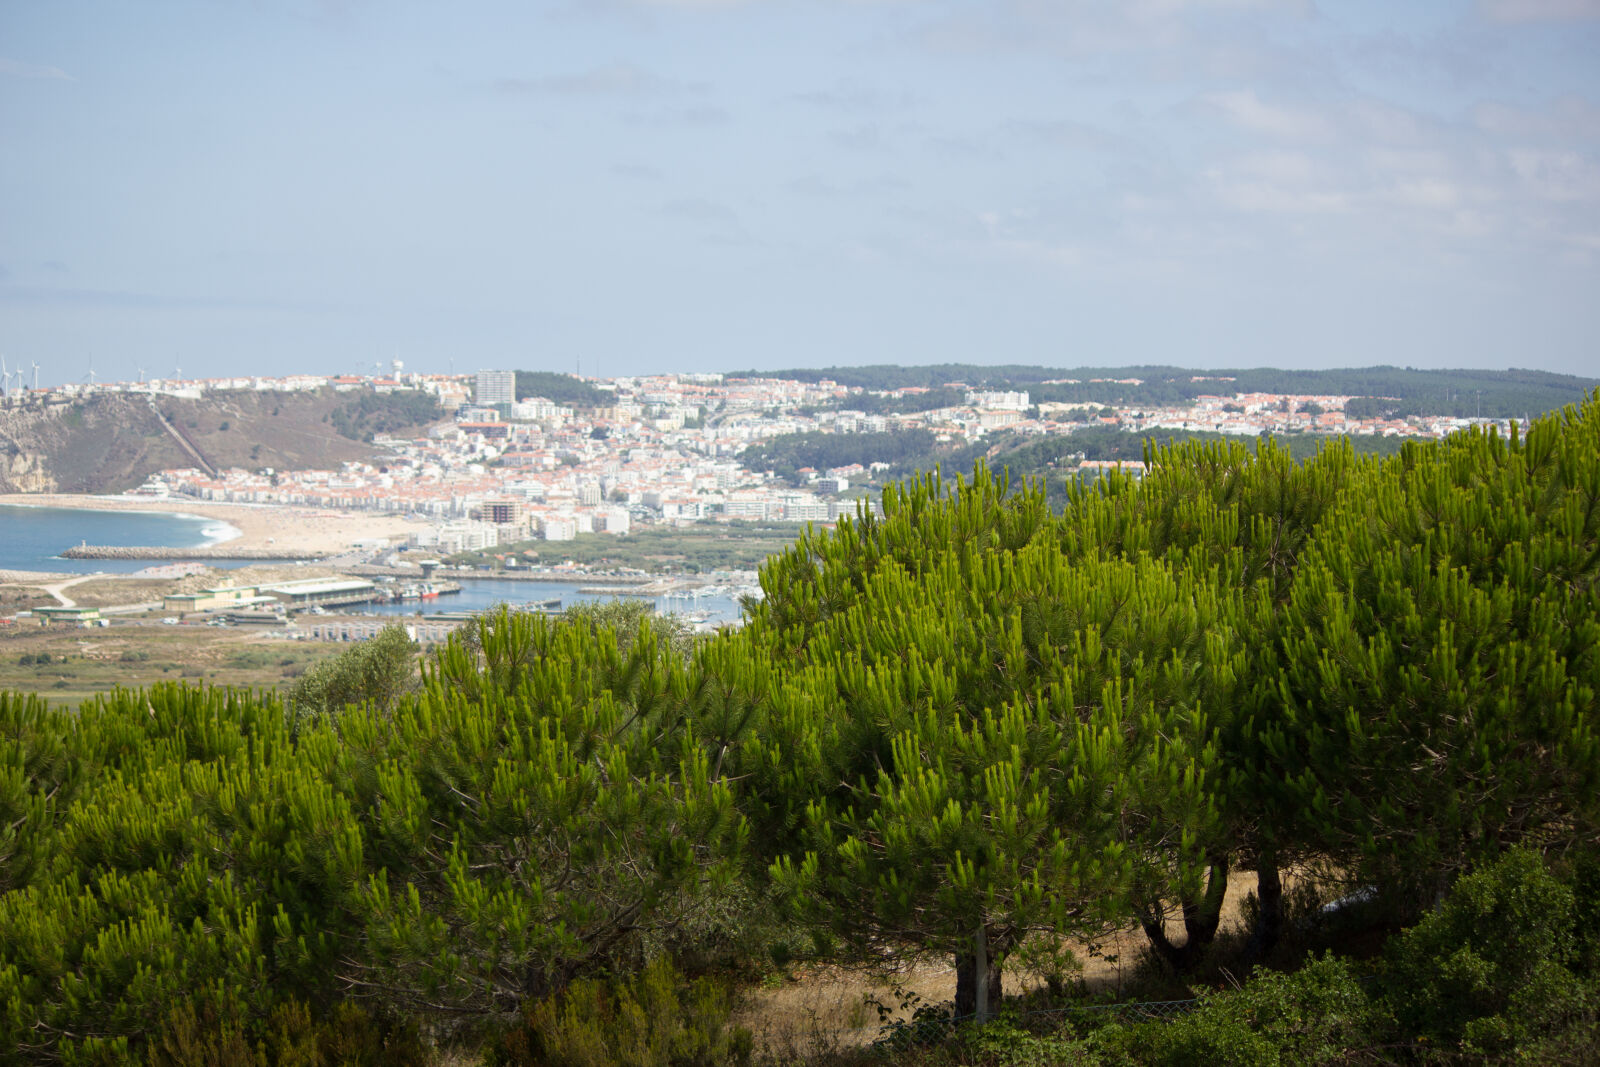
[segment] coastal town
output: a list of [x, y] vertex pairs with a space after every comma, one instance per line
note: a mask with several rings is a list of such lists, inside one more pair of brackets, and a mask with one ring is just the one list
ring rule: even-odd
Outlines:
[[[625, 535], [637, 525], [729, 522], [830, 523], [873, 503], [867, 486], [891, 466], [885, 461], [800, 470], [798, 480], [747, 466], [741, 456], [747, 447], [781, 435], [927, 431], [939, 444], [970, 444], [998, 434], [1045, 439], [1100, 427], [1133, 432], [1202, 431], [1247, 437], [1293, 433], [1436, 438], [1481, 420], [1445, 417], [1365, 418], [1346, 415], [1349, 396], [1233, 392], [1228, 377], [1195, 377], [1208, 391], [1183, 404], [1114, 407], [1102, 404], [1035, 402], [1025, 390], [989, 391], [953, 383], [944, 390], [961, 401], [932, 409], [882, 412], [886, 403], [914, 399], [924, 388], [868, 390], [832, 382], [681, 373], [582, 380], [601, 400], [585, 407], [516, 393], [516, 371], [484, 370], [472, 375], [411, 373], [397, 362], [360, 374], [175, 378], [24, 388], [19, 376], [4, 398], [6, 406], [69, 404], [101, 392], [196, 398], [228, 392], [285, 393], [325, 390], [355, 394], [424, 393], [436, 399], [443, 417], [419, 437], [376, 435], [371, 442], [383, 457], [325, 469], [213, 468], [195, 451], [196, 466], [159, 471], [131, 494], [143, 498], [336, 510], [408, 520], [400, 540], [442, 556], [529, 540], [566, 541], [587, 533]], [[1141, 474], [1139, 462], [1078, 458], [1065, 472], [1091, 476], [1110, 466]], [[1073, 378], [1041, 384], [1079, 384]]]

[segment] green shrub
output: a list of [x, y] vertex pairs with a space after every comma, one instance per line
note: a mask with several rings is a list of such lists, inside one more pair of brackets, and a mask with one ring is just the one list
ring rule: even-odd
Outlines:
[[1154, 1022], [1132, 1027], [1112, 1027], [1098, 1034], [1094, 1043], [1104, 1051], [1131, 1057], [1135, 1062], [1183, 1067], [1190, 1064], [1231, 1065], [1235, 1067], [1343, 1063], [1381, 1042], [1385, 1028], [1381, 1015], [1343, 961], [1330, 956], [1312, 961], [1296, 973], [1260, 972], [1241, 989], [1207, 995], [1195, 1011], [1170, 1022]]
[[571, 983], [564, 992], [527, 1006], [522, 1027], [505, 1036], [501, 1049], [501, 1063], [548, 1065], [552, 1067], [707, 1067], [748, 1063], [754, 1046], [750, 1031], [729, 1025], [731, 1002], [727, 990], [708, 977], [687, 982], [665, 958], [657, 958], [635, 977], [605, 981], [590, 978]]
[[250, 1020], [237, 1011], [220, 1010], [209, 1000], [183, 1000], [169, 1011], [149, 1039], [145, 1057], [149, 1067], [422, 1067], [432, 1059], [413, 1024], [387, 1028], [359, 1006], [344, 1001], [334, 1005], [327, 1018], [316, 1020], [306, 1004], [295, 999], [277, 1005], [265, 1019]]
[[1575, 1030], [1593, 1034], [1596, 994], [1570, 968], [1578, 961], [1575, 896], [1534, 853], [1516, 849], [1489, 866], [1460, 879], [1440, 906], [1388, 946], [1386, 987], [1403, 1035], [1442, 1048], [1458, 1048], [1470, 1056], [1495, 1056], [1526, 1051], [1540, 1041], [1571, 1038]]
[[1038, 1035], [1020, 1028], [1011, 1020], [1003, 1019], [995, 1022], [970, 1028], [961, 1034], [961, 1044], [964, 1051], [985, 1067], [1088, 1067], [1105, 1062], [1089, 1043], [1066, 1036]]
[[347, 705], [368, 702], [381, 711], [388, 712], [414, 684], [418, 646], [407, 635], [403, 626], [394, 623], [383, 628], [378, 634], [333, 657], [320, 661], [297, 680], [289, 695], [292, 732], [297, 733], [311, 722], [338, 715]]

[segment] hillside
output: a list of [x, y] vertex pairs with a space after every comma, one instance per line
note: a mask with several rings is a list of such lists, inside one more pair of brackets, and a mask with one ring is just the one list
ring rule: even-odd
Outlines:
[[1366, 414], [1474, 416], [1525, 419], [1583, 401], [1600, 380], [1534, 370], [1422, 369], [1385, 366], [1315, 370], [1264, 368], [1205, 370], [1160, 366], [1055, 368], [1012, 365], [945, 364], [915, 367], [889, 365], [729, 372], [727, 376], [781, 378], [812, 382], [826, 380], [867, 390], [930, 389], [934, 393], [889, 399], [853, 395], [840, 406], [876, 412], [916, 411], [958, 402], [968, 388], [1029, 390], [1032, 402], [1092, 403], [1122, 406], [1180, 404], [1206, 394], [1251, 392], [1346, 395], [1365, 398], [1350, 410]]
[[[219, 392], [197, 399], [131, 394], [103, 394], [66, 404], [0, 410], [0, 491], [106, 493], [130, 490], [161, 469], [201, 466], [195, 455], [214, 468], [277, 469], [287, 470], [328, 467], [374, 455], [373, 445], [349, 436], [420, 431], [438, 409], [416, 404], [414, 396], [392, 405], [387, 397], [354, 397], [325, 390], [313, 393]], [[401, 413], [400, 418], [385, 418], [389, 406]], [[178, 439], [181, 435], [194, 450], [191, 454]]]

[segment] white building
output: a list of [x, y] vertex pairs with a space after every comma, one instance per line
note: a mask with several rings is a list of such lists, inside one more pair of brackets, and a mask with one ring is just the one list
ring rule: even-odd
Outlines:
[[475, 404], [482, 405], [511, 404], [515, 402], [515, 371], [484, 369], [477, 372]]

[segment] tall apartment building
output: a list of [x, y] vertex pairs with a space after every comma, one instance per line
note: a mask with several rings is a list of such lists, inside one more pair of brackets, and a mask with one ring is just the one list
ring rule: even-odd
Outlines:
[[514, 525], [520, 522], [522, 518], [522, 502], [515, 500], [488, 500], [481, 505], [481, 512], [483, 521], [500, 525]]
[[484, 369], [477, 372], [475, 403], [481, 405], [510, 404], [515, 402], [515, 372], [510, 370], [498, 370]]

